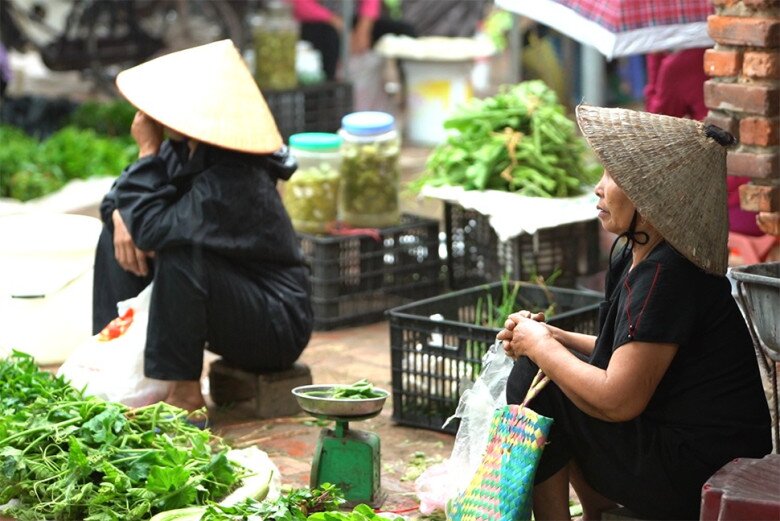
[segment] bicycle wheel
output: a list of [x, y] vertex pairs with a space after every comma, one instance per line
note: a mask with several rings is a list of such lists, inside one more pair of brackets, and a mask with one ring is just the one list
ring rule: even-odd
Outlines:
[[[246, 33], [242, 19], [230, 3], [223, 0], [175, 0], [159, 1], [153, 0], [150, 6], [145, 0], [137, 0], [140, 23], [144, 30], [163, 39], [165, 47], [159, 54], [163, 54], [224, 39], [230, 39], [240, 48], [244, 45]], [[144, 13], [148, 6], [153, 9]]]

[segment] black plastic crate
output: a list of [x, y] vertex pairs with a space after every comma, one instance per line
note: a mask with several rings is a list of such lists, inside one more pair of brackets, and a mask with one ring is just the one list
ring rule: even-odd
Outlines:
[[381, 320], [390, 308], [437, 294], [443, 286], [443, 262], [439, 254], [439, 223], [435, 220], [404, 214], [398, 226], [377, 229], [377, 235], [323, 236], [298, 233], [302, 250], [311, 268], [312, 296], [315, 329], [330, 329]]
[[353, 95], [351, 83], [343, 82], [326, 82], [318, 84], [305, 86], [287, 90], [265, 90], [263, 94], [274, 117], [280, 132], [285, 141], [293, 134], [303, 132], [336, 132], [340, 127], [342, 117], [353, 111]]
[[595, 273], [601, 269], [599, 242], [600, 225], [597, 219], [578, 222], [538, 230], [535, 234], [524, 233], [507, 241], [500, 241], [489, 222], [489, 218], [475, 210], [467, 209], [451, 203], [445, 203], [444, 210], [445, 228], [447, 244], [447, 264], [450, 288], [464, 288], [500, 279], [507, 274], [511, 279], [528, 280], [536, 274], [547, 278], [560, 268], [561, 273], [555, 282], [556, 286], [574, 288], [578, 277]]
[[[498, 306], [503, 294], [502, 282], [462, 290], [395, 308], [389, 311], [394, 422], [401, 424], [456, 433], [459, 421], [453, 421], [445, 429], [440, 426], [455, 412], [461, 392], [470, 386], [481, 370], [481, 359], [493, 343], [500, 329], [476, 325], [478, 308], [484, 317], [488, 294]], [[604, 297], [592, 292], [552, 287], [544, 289], [530, 283], [521, 283], [515, 309], [544, 310], [550, 301], [548, 293], [556, 305], [556, 311], [547, 322], [563, 329], [596, 335], [599, 304]], [[442, 316], [441, 321], [430, 317], [437, 314]]]

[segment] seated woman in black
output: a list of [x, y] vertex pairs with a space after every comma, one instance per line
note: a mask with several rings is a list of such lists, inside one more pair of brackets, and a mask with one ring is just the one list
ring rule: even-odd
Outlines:
[[586, 519], [599, 519], [601, 512], [619, 503], [644, 519], [699, 519], [701, 487], [718, 469], [735, 457], [761, 457], [771, 451], [770, 418], [751, 338], [724, 275], [727, 265], [726, 147], [734, 143], [734, 138], [723, 130], [691, 120], [625, 110], [579, 106], [576, 114], [580, 127], [606, 169], [597, 187], [599, 218], [605, 230], [621, 235], [616, 241], [626, 241], [621, 253], [612, 258], [597, 337], [564, 331], [543, 323], [544, 317], [523, 310], [510, 316], [499, 334], [507, 353], [517, 361], [507, 384], [507, 402], [520, 404], [535, 373], [540, 368], [552, 381], [530, 404], [534, 410], [555, 420], [537, 472], [534, 489], [535, 519], [568, 519], [568, 492], [570, 482], [579, 496]]

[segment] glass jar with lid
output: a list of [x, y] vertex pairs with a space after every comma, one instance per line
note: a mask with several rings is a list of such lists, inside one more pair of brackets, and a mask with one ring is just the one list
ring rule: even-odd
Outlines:
[[299, 35], [299, 26], [292, 14], [291, 5], [283, 0], [271, 0], [267, 5], [265, 12], [252, 20], [252, 28], [255, 53], [255, 78], [260, 89], [280, 90], [291, 89], [297, 87], [296, 66], [296, 46]]
[[339, 218], [347, 224], [357, 227], [384, 227], [396, 225], [400, 221], [399, 198], [400, 177], [399, 172], [400, 141], [393, 116], [383, 112], [366, 111], [348, 114], [342, 118], [342, 126], [338, 134], [343, 138], [339, 206]]
[[298, 162], [298, 169], [284, 185], [283, 200], [295, 230], [304, 233], [320, 234], [326, 233], [329, 225], [337, 220], [339, 187], [339, 173], [341, 160], [340, 149], [342, 138], [334, 133], [312, 133], [296, 133], [289, 138], [290, 152]]

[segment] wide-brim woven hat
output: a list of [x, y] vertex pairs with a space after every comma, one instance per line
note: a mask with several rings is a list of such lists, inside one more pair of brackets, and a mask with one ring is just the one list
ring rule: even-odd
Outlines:
[[726, 273], [728, 257], [728, 225], [725, 147], [705, 134], [704, 125], [698, 121], [618, 108], [605, 108], [581, 105], [576, 110], [577, 121], [585, 137], [609, 174], [634, 204], [641, 215], [654, 226], [671, 246], [706, 272], [722, 275]]
[[283, 142], [274, 119], [265, 100], [247, 67], [231, 40], [223, 40], [162, 56], [121, 72], [116, 80], [119, 91], [137, 108], [162, 124], [187, 136], [206, 143], [232, 150], [259, 154], [270, 153], [280, 148]]

